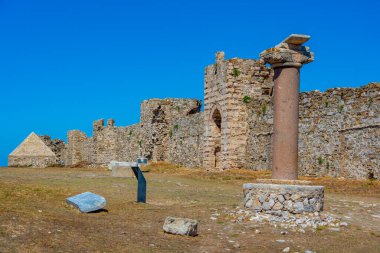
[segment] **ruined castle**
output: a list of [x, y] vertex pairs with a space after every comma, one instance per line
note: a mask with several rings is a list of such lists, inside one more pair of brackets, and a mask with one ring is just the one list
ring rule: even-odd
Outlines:
[[[164, 161], [189, 167], [196, 167], [212, 170], [221, 170], [235, 168], [245, 168], [255, 170], [271, 169], [271, 140], [273, 132], [273, 72], [262, 60], [244, 59], [237, 58], [225, 59], [223, 52], [217, 52], [216, 63], [205, 68], [204, 95], [204, 112], [201, 111], [202, 101], [194, 99], [151, 99], [142, 102], [141, 107], [140, 123], [124, 127], [115, 126], [115, 122], [112, 118], [105, 123], [103, 119], [93, 122], [93, 137], [88, 137], [85, 133], [78, 130], [69, 130], [67, 144], [57, 141], [59, 148], [47, 137], [43, 140], [57, 156], [57, 162], [67, 166], [104, 165], [113, 160], [122, 161], [135, 161], [137, 157], [143, 156], [152, 161]], [[299, 132], [299, 171], [301, 175], [314, 176], [335, 176], [360, 179], [373, 178], [380, 178], [380, 83], [372, 83], [358, 88], [335, 88], [322, 92], [316, 91], [300, 93]], [[15, 158], [9, 166], [20, 165]]]

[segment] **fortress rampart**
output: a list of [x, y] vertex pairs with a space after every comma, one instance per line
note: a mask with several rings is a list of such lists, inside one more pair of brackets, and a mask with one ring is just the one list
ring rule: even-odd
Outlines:
[[[195, 99], [152, 99], [141, 102], [140, 123], [124, 127], [116, 126], [114, 119], [94, 121], [92, 137], [88, 137], [85, 133], [78, 130], [68, 131], [68, 144], [56, 140], [52, 141], [47, 137], [42, 138], [63, 164], [69, 166], [103, 166], [113, 160], [124, 161], [134, 161], [141, 155], [152, 161], [165, 161], [193, 168], [197, 167], [209, 170], [220, 170], [236, 168], [245, 168], [255, 170], [269, 170], [272, 165], [273, 105], [273, 71], [260, 60], [233, 58], [224, 60], [224, 52], [217, 52], [215, 63], [206, 67], [204, 82], [204, 112], [201, 111], [202, 101]], [[334, 88], [323, 92], [315, 91], [299, 93], [299, 171], [301, 175], [314, 176], [330, 176], [360, 179], [373, 178], [380, 178], [380, 83], [372, 83], [358, 88]]]

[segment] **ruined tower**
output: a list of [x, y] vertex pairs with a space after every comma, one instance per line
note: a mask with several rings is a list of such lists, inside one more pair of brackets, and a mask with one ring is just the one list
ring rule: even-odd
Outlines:
[[204, 144], [203, 165], [206, 169], [219, 170], [244, 167], [246, 162], [246, 158], [247, 138], [249, 130], [248, 119], [248, 110], [246, 104], [257, 96], [261, 96], [263, 89], [270, 91], [272, 84], [270, 76], [270, 71], [263, 62], [250, 59], [231, 58], [225, 61], [223, 52], [216, 52], [216, 63], [207, 67], [205, 71], [205, 92], [204, 125], [205, 129], [204, 134]]

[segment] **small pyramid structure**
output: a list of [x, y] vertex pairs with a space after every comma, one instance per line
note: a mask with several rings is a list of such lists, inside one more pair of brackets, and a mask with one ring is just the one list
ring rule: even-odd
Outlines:
[[54, 156], [55, 158], [55, 153], [44, 143], [40, 137], [33, 132], [8, 156]]
[[39, 136], [32, 132], [18, 147], [9, 154], [8, 159], [8, 166], [19, 166], [42, 167], [46, 167], [52, 165], [56, 162], [57, 158], [55, 154], [45, 143]]

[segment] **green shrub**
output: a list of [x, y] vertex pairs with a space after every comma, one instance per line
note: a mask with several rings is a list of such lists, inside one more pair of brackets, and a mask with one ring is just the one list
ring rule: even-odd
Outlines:
[[251, 102], [251, 97], [249, 96], [244, 96], [243, 98], [243, 102], [246, 103], [246, 104]]
[[238, 70], [240, 69], [234, 68], [232, 74], [232, 76], [236, 77], [240, 75], [242, 73]]
[[323, 164], [323, 160], [322, 157], [319, 157], [318, 160], [318, 164], [321, 165]]
[[339, 113], [342, 113], [344, 109], [344, 105], [340, 105], [339, 108]]
[[262, 106], [262, 112], [264, 116], [267, 111], [267, 106], [265, 105]]

